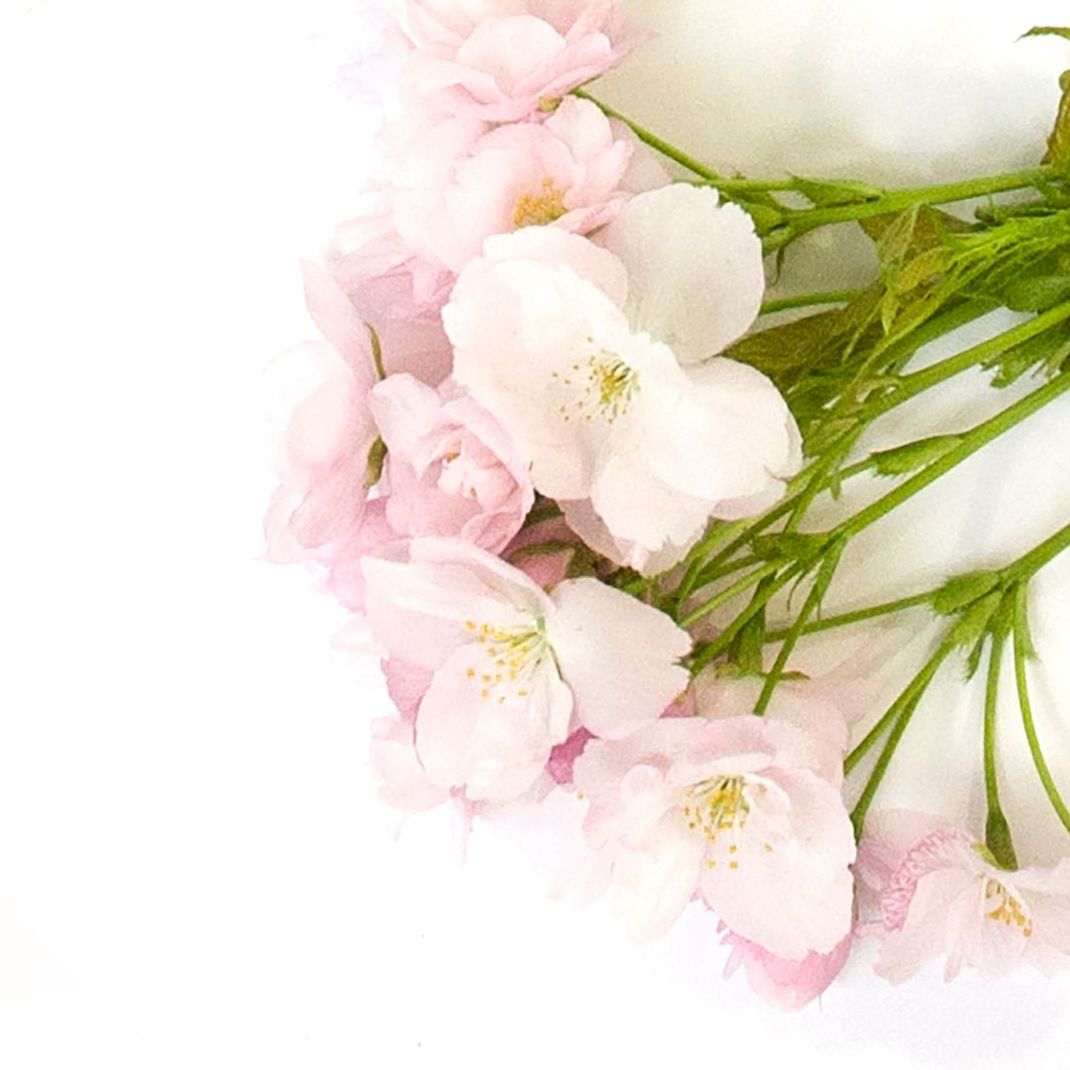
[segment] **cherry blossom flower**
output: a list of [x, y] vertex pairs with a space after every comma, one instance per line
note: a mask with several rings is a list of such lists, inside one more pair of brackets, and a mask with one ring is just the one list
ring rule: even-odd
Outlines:
[[830, 954], [850, 931], [852, 922], [854, 837], [838, 786], [815, 769], [815, 744], [803, 730], [779, 718], [745, 716], [720, 719], [665, 718], [620, 741], [590, 741], [574, 765], [575, 786], [591, 800], [585, 829], [613, 905], [637, 939], [655, 938], [665, 933], [693, 897], [699, 896], [737, 937], [761, 946], [770, 955], [798, 962], [813, 953]]
[[597, 235], [598, 245], [555, 228], [529, 228], [487, 240], [483, 256], [463, 271], [442, 316], [454, 350], [454, 376], [494, 413], [531, 460], [535, 488], [562, 503], [567, 520], [588, 543], [617, 562], [651, 573], [676, 561], [700, 535], [711, 516], [734, 517], [759, 511], [782, 492], [783, 482], [800, 463], [799, 431], [782, 397], [767, 377], [744, 364], [716, 356], [748, 327], [759, 309], [764, 283], [760, 245], [749, 217], [734, 205], [720, 205], [714, 190], [675, 185], [634, 196]]
[[375, 379], [371, 333], [345, 296], [325, 273], [311, 264], [304, 265], [305, 289], [309, 312], [326, 341], [303, 346], [302, 353], [318, 365], [322, 384], [294, 409], [290, 420], [280, 482], [264, 522], [269, 557], [275, 561], [319, 560], [329, 564], [362, 523], [366, 501], [369, 452], [378, 434], [366, 399]]
[[363, 563], [366, 611], [374, 636], [389, 654], [431, 674], [415, 718], [415, 749], [430, 783], [446, 790], [461, 788], [468, 799], [502, 801], [519, 797], [543, 775], [552, 750], [581, 725], [601, 736], [620, 736], [655, 718], [687, 683], [687, 672], [677, 662], [690, 649], [690, 638], [663, 613], [593, 579], [566, 580], [548, 595], [516, 568], [468, 544], [454, 539], [414, 539], [400, 561], [368, 557]]
[[378, 490], [384, 500], [385, 518], [396, 538], [433, 535], [458, 537], [493, 552], [502, 551], [519, 530], [535, 499], [526, 465], [512, 442], [491, 415], [454, 384], [447, 382], [437, 391], [408, 375], [392, 375], [372, 388], [367, 401], [388, 452]]
[[384, 368], [388, 373], [405, 371], [434, 386], [449, 374], [452, 361], [451, 351], [439, 314], [454, 282], [453, 274], [438, 264], [419, 257], [399, 235], [393, 221], [391, 194], [384, 190], [372, 190], [359, 197], [355, 214], [337, 228], [326, 254], [327, 267], [359, 316], [375, 329]]
[[606, 72], [622, 60], [639, 38], [624, 29], [617, 0], [449, 0], [411, 0], [401, 5], [403, 26], [416, 47], [407, 76], [417, 92], [456, 113], [476, 115], [485, 120], [498, 123], [527, 119], [549, 102], [558, 100], [572, 89]]
[[444, 184], [428, 184], [428, 174], [443, 178], [441, 167], [422, 167], [422, 185], [396, 191], [394, 212], [399, 233], [418, 254], [456, 273], [479, 255], [485, 238], [530, 225], [554, 224], [572, 232], [586, 233], [607, 222], [627, 196], [624, 185], [635, 144], [633, 137], [615, 129], [596, 105], [570, 96], [542, 123], [522, 123], [499, 126], [480, 136], [456, 161]]
[[860, 884], [863, 922], [859, 932], [877, 937], [882, 945], [875, 971], [895, 984], [909, 979], [929, 960], [945, 957], [945, 979], [951, 980], [968, 966], [989, 977], [1001, 976], [1018, 965], [1029, 964], [1048, 975], [1065, 964], [1070, 953], [1070, 860], [1065, 859], [1052, 868], [1029, 867], [1009, 872], [996, 866], [984, 846], [947, 821], [933, 815], [901, 810], [891, 810], [869, 814], [856, 868]]

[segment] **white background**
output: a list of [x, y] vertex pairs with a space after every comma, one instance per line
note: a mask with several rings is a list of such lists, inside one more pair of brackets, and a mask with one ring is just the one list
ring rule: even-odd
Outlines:
[[[0, 280], [2, 284], [3, 660], [0, 754], [0, 1063], [5, 1067], [516, 1067], [704, 1063], [739, 1056], [760, 1067], [788, 1057], [798, 1066], [1064, 1067], [1070, 1034], [1070, 979], [942, 983], [936, 970], [903, 989], [888, 989], [859, 960], [817, 1007], [786, 1017], [757, 1004], [741, 980], [719, 981], [723, 956], [701, 911], [660, 944], [634, 948], [602, 914], [548, 903], [526, 855], [506, 834], [477, 833], [462, 868], [450, 823], [437, 816], [408, 827], [398, 843], [366, 772], [367, 721], [387, 708], [371, 662], [330, 646], [344, 619], [301, 575], [262, 564], [259, 518], [271, 488], [265, 416], [274, 401], [270, 357], [308, 334], [296, 265], [342, 216], [368, 156], [360, 117], [327, 87], [333, 47], [314, 33], [333, 24], [327, 4], [0, 0]], [[1065, 2], [888, 4], [869, 0], [665, 0], [633, 6], [637, 15], [664, 30], [606, 94], [716, 163], [756, 172], [791, 167], [883, 180], [936, 180], [1030, 162], [1055, 104], [1054, 78], [1070, 57], [1060, 42], [1011, 43], [1031, 23], [1069, 21]], [[1066, 405], [1033, 435], [1007, 444], [928, 511], [902, 521], [926, 550], [908, 569], [907, 586], [963, 556], [998, 561], [1029, 546], [1066, 518]], [[1037, 591], [1049, 713], [1068, 696], [1065, 617], [1070, 574], [1059, 565]], [[879, 588], [882, 554], [899, 549], [903, 528], [861, 548], [855, 574]], [[1037, 858], [1065, 849], [1048, 825], [1025, 837]], [[967, 773], [915, 786], [936, 799]], [[967, 387], [944, 407], [976, 419]], [[1050, 720], [1056, 753], [1067, 731]], [[910, 753], [934, 768], [923, 741]], [[963, 703], [949, 682], [947, 713]]]

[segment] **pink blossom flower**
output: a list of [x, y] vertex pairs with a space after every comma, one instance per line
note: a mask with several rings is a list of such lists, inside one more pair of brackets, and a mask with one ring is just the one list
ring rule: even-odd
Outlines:
[[947, 981], [969, 966], [992, 978], [1026, 963], [1049, 975], [1065, 963], [1070, 951], [1070, 858], [1050, 868], [1030, 867], [1010, 872], [997, 867], [983, 846], [950, 823], [933, 815], [893, 809], [869, 815], [856, 866], [864, 924], [859, 933], [876, 936], [882, 944], [876, 972], [896, 984], [909, 978], [928, 961], [943, 956]]
[[543, 774], [553, 749], [581, 725], [602, 736], [619, 736], [656, 717], [687, 682], [687, 672], [677, 662], [690, 648], [690, 638], [663, 613], [593, 579], [566, 580], [549, 595], [515, 568], [469, 544], [453, 539], [416, 539], [394, 553], [405, 560], [367, 558], [363, 563], [366, 611], [374, 636], [390, 655], [429, 672], [430, 680], [415, 717], [415, 750], [430, 783], [445, 790], [461, 789], [469, 800], [504, 801], [522, 796]]
[[772, 956], [799, 961], [813, 953], [830, 954], [849, 932], [852, 924], [854, 837], [838, 786], [814, 768], [815, 745], [805, 732], [782, 719], [747, 716], [713, 720], [700, 717], [661, 719], [623, 740], [590, 742], [574, 765], [575, 786], [591, 800], [585, 834], [597, 855], [612, 903], [636, 938], [653, 938], [665, 933], [693, 897], [699, 896], [737, 937], [761, 946]]
[[534, 501], [534, 493], [524, 460], [493, 417], [457, 386], [448, 382], [436, 391], [408, 375], [392, 375], [375, 386], [369, 394], [369, 405], [388, 452], [378, 492], [385, 498], [385, 517], [396, 537], [455, 536], [495, 553], [502, 550], [519, 530]]
[[756, 993], [768, 1002], [784, 1010], [800, 1009], [822, 994], [841, 971], [849, 958], [853, 937], [849, 933], [830, 953], [811, 952], [802, 959], [794, 960], [782, 958], [772, 954], [766, 949], [731, 932], [721, 923], [719, 927], [724, 933], [722, 943], [730, 947], [731, 952], [725, 968], [725, 977], [731, 976], [742, 966], [750, 984]]
[[405, 3], [402, 23], [416, 47], [408, 77], [418, 92], [456, 113], [472, 114], [493, 123], [511, 122], [531, 117], [546, 101], [556, 101], [572, 89], [606, 72], [622, 60], [638, 40], [624, 29], [617, 0], [552, 0], [460, 2], [453, 0], [409, 0]]
[[338, 227], [326, 255], [327, 267], [359, 316], [375, 329], [386, 372], [407, 372], [434, 386], [449, 374], [452, 361], [451, 348], [442, 326], [440, 311], [454, 282], [454, 275], [441, 266], [418, 256], [398, 234], [392, 218], [392, 203], [389, 193], [381, 189], [361, 196], [355, 215]]
[[[501, 421], [531, 461], [535, 488], [561, 503], [570, 526], [590, 545], [613, 560], [649, 573], [659, 571], [678, 560], [701, 534], [711, 516], [734, 517], [759, 511], [783, 492], [783, 481], [800, 465], [800, 434], [783, 398], [768, 379], [749, 366], [714, 356], [746, 330], [758, 311], [764, 286], [761, 249], [749, 217], [734, 205], [720, 206], [715, 191], [675, 185], [632, 197], [596, 236], [597, 244], [555, 228], [533, 227], [487, 240], [482, 258], [465, 267], [442, 315], [454, 349], [454, 376]], [[498, 359], [504, 338], [510, 339], [511, 360]]]
[[553, 224], [571, 232], [586, 233], [606, 223], [627, 196], [623, 186], [633, 152], [634, 138], [618, 135], [596, 105], [570, 96], [542, 123], [521, 123], [497, 127], [476, 140], [456, 162], [445, 185], [425, 185], [395, 193], [395, 214], [398, 230], [416, 253], [457, 272], [479, 255], [485, 238], [525, 226]]
[[362, 523], [367, 490], [368, 456], [377, 434], [366, 399], [375, 379], [371, 334], [348, 300], [327, 275], [312, 264], [304, 264], [305, 290], [310, 314], [327, 342], [306, 345], [302, 351], [319, 366], [322, 384], [292, 412], [279, 485], [264, 523], [269, 557], [276, 561], [319, 560], [329, 563]]

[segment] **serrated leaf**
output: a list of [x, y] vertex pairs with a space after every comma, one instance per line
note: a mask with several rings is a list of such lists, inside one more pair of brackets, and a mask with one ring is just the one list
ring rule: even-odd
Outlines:
[[768, 535], [758, 535], [751, 539], [751, 546], [755, 555], [765, 560], [783, 559], [804, 562], [814, 559], [821, 551], [825, 542], [821, 536], [792, 532], [784, 532]]
[[873, 453], [870, 458], [873, 463], [874, 473], [880, 476], [890, 477], [908, 474], [938, 460], [961, 443], [961, 436], [950, 434], [929, 437], [894, 448]]
[[1070, 355], [1070, 325], [1063, 324], [1028, 340], [985, 363], [985, 367], [997, 369], [992, 381], [993, 386], [1002, 388], [1012, 384], [1033, 368], [1040, 374], [1050, 377], [1058, 373]]
[[808, 179], [798, 176], [792, 176], [795, 183], [794, 188], [805, 195], [816, 207], [825, 207], [866, 202], [880, 198], [885, 191], [868, 183], [852, 180], [818, 180]]
[[[1043, 162], [1052, 164], [1064, 172], [1070, 170], [1070, 76], [1070, 72], [1064, 72], [1060, 79], [1062, 93], [1055, 121], [1047, 143], [1048, 150]], [[1047, 36], [1059, 36], [1070, 41], [1070, 27], [1038, 26], [1029, 30], [1023, 37]]]
[[1014, 280], [1004, 290], [1002, 294], [1003, 303], [1013, 311], [1030, 312], [1042, 312], [1070, 299], [1070, 275], [1061, 274], [1029, 277]]
[[927, 250], [908, 260], [894, 278], [894, 286], [897, 294], [905, 294], [927, 283], [938, 281], [948, 268], [951, 258], [949, 250], [941, 245]]
[[1021, 35], [1021, 39], [1037, 36], [1060, 36], [1070, 41], [1070, 27], [1036, 26]]
[[1000, 574], [995, 571], [977, 571], [952, 577], [938, 590], [933, 594], [930, 603], [934, 612], [940, 615], [954, 615], [993, 590], [1000, 581]]

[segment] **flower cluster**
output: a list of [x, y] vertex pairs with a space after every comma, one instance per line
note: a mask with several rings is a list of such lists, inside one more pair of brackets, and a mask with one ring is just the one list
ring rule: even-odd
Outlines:
[[396, 716], [376, 723], [372, 753], [388, 800], [413, 811], [451, 801], [470, 817], [568, 790], [586, 805], [584, 887], [605, 896], [637, 939], [662, 935], [693, 900], [707, 907], [756, 990], [785, 1006], [800, 1006], [820, 993], [844, 965], [855, 937], [875, 934], [883, 944], [878, 970], [897, 981], [928, 959], [946, 953], [949, 974], [966, 965], [997, 971], [1022, 958], [1046, 968], [1070, 951], [1070, 928], [1063, 922], [1070, 870], [1004, 872], [965, 834], [915, 814], [873, 814], [859, 849], [841, 790], [850, 725], [858, 713], [823, 698], [819, 684], [786, 682], [770, 705], [695, 660], [688, 619], [641, 595], [643, 582], [683, 562], [713, 523], [756, 516], [779, 501], [801, 465], [801, 434], [782, 393], [762, 372], [722, 355], [752, 327], [764, 295], [763, 249], [751, 216], [708, 185], [673, 181], [644, 144], [576, 89], [620, 62], [640, 38], [623, 23], [616, 0], [411, 0], [365, 7], [371, 45], [344, 77], [355, 92], [373, 94], [382, 117], [379, 173], [332, 238], [322, 266], [305, 265], [306, 304], [323, 340], [306, 346], [323, 381], [294, 411], [266, 534], [273, 559], [316, 563], [333, 595], [365, 620], [380, 649]]

